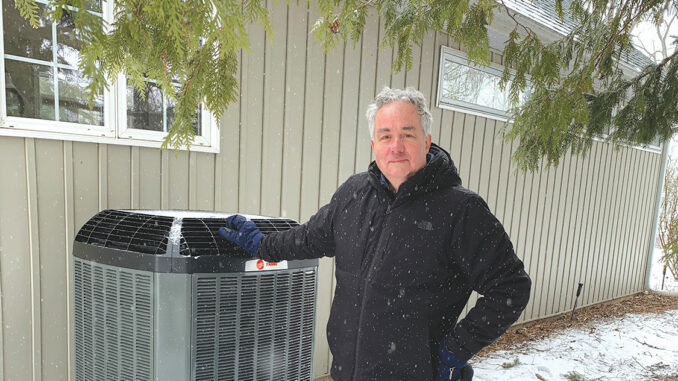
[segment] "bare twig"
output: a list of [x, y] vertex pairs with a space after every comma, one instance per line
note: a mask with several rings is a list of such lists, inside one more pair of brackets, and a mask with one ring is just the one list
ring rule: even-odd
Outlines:
[[636, 338], [634, 338], [632, 339], [639, 343], [643, 345], [647, 346], [651, 348], [661, 350], [665, 350], [665, 348], [661, 348], [645, 342], [641, 341]]

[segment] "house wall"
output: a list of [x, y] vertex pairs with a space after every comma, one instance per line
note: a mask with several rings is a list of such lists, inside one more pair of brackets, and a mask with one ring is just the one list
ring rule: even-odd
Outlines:
[[[419, 88], [435, 104], [440, 46], [460, 47], [441, 34], [429, 33], [421, 47], [415, 49], [412, 70], [400, 73], [391, 73], [392, 50], [377, 47], [384, 25], [373, 16], [361, 41], [325, 53], [310, 34], [316, 15], [312, 9], [307, 13], [307, 2], [277, 2], [270, 7], [275, 35], [272, 44], [260, 28], [250, 28], [251, 50], [240, 55], [241, 98], [228, 109], [221, 122], [221, 154], [176, 152], [147, 148], [0, 136], [0, 299], [1, 380], [65, 380], [73, 377], [71, 249], [75, 234], [86, 220], [104, 208], [201, 209], [289, 217], [305, 222], [351, 174], [365, 170], [372, 157], [364, 114], [366, 106], [383, 86]], [[519, 321], [526, 321], [570, 310], [578, 282], [585, 283], [578, 305], [589, 305], [644, 290], [644, 280], [661, 157], [658, 153], [627, 147], [616, 149], [607, 143], [595, 142], [587, 158], [565, 155], [560, 166], [531, 173], [518, 172], [509, 158], [517, 144], [501, 141], [502, 122], [433, 107], [433, 141], [450, 152], [465, 185], [481, 195], [506, 228], [533, 281], [531, 301]], [[331, 360], [324, 333], [333, 291], [333, 260], [323, 259], [320, 266], [314, 370], [317, 377], [328, 373]], [[501, 64], [501, 55], [493, 54], [493, 61]]]

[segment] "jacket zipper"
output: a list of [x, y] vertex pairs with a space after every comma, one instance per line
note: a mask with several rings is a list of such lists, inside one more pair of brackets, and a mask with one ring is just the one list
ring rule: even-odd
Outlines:
[[[363, 280], [361, 289], [362, 295], [361, 308], [359, 314], [358, 327], [358, 331], [356, 335], [354, 351], [354, 358], [353, 363], [354, 369], [352, 375], [350, 379], [355, 381], [357, 378], [358, 366], [357, 361], [359, 356], [358, 355], [359, 340], [361, 332], [360, 330], [362, 325], [363, 315], [364, 310], [366, 302], [366, 297], [365, 292], [368, 279], [369, 279], [377, 257], [380, 250], [375, 250], [373, 257], [370, 262], [368, 270], [364, 280]], [[382, 229], [380, 233], [380, 240], [388, 221], [388, 216], [391, 214], [393, 201], [389, 203], [385, 212], [386, 216], [382, 225]]]

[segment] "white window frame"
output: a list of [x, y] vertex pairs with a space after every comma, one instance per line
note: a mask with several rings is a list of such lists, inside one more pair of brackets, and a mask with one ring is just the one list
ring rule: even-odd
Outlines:
[[638, 148], [646, 149], [653, 152], [660, 153], [661, 153], [663, 148], [663, 144], [662, 143], [658, 144], [660, 145], [650, 144], [646, 146], [641, 146]]
[[[103, 94], [103, 111], [104, 125], [100, 126], [66, 122], [23, 117], [8, 116], [6, 106], [4, 35], [3, 15], [0, 9], [0, 136], [12, 136], [122, 145], [160, 148], [167, 133], [163, 132], [127, 128], [127, 118], [126, 79], [121, 73]], [[219, 132], [216, 118], [202, 105], [201, 116], [201, 135], [195, 137], [190, 147], [178, 147], [182, 150], [219, 153]], [[114, 6], [113, 1], [102, 0], [103, 20], [113, 20]], [[21, 62], [44, 64], [43, 61], [22, 57], [17, 57]], [[54, 68], [73, 69], [67, 64], [53, 63], [50, 67]], [[54, 80], [58, 82], [58, 76], [55, 71]], [[45, 4], [45, 0], [36, 0], [40, 3]], [[57, 28], [53, 22], [52, 29]]]
[[469, 64], [466, 56], [461, 52], [446, 46], [441, 46], [440, 58], [438, 76], [438, 88], [436, 100], [436, 106], [443, 109], [462, 112], [470, 114], [502, 121], [506, 122], [511, 120], [511, 115], [505, 111], [464, 101], [451, 99], [443, 97], [443, 75], [444, 65], [446, 61], [450, 61], [501, 78], [503, 71], [502, 67], [492, 63], [488, 66], [478, 66]]

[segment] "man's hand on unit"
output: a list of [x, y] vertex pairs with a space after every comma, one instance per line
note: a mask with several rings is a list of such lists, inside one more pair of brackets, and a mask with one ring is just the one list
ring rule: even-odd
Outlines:
[[259, 244], [264, 235], [257, 227], [254, 222], [241, 215], [236, 214], [226, 218], [226, 226], [219, 228], [218, 232], [221, 237], [234, 243], [242, 247], [249, 255], [256, 256]]

